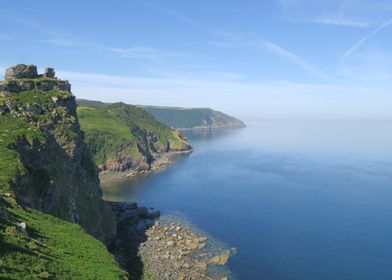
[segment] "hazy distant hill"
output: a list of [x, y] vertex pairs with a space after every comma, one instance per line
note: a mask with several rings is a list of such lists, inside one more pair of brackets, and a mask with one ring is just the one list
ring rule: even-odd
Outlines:
[[240, 128], [245, 127], [245, 124], [240, 120], [228, 115], [218, 111], [213, 110], [209, 108], [190, 108], [170, 107], [148, 106], [140, 106], [146, 111], [153, 115], [156, 119], [165, 124], [171, 127], [179, 129], [208, 129], [231, 128]]

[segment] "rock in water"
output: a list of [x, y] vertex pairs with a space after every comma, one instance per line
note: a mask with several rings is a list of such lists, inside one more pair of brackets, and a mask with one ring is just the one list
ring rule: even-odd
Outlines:
[[7, 69], [6, 68], [5, 76], [5, 80], [17, 79], [26, 78], [34, 78], [38, 77], [37, 67], [34, 65], [19, 64], [14, 66]]
[[225, 265], [227, 262], [230, 256], [230, 250], [226, 250], [224, 251], [218, 255], [213, 257], [210, 261], [211, 264], [221, 265]]

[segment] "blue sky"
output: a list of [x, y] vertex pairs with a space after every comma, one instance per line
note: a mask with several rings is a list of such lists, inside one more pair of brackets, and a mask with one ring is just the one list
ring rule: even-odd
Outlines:
[[40, 69], [50, 65], [57, 70], [59, 77], [71, 80], [73, 91], [78, 97], [107, 101], [122, 101], [135, 104], [170, 105], [192, 107], [212, 107], [248, 119], [304, 119], [392, 119], [392, 1], [363, 0], [341, 1], [279, 0], [263, 1], [249, 0], [239, 1], [207, 0], [187, 1], [175, 0], [127, 1], [123, 0], [101, 1], [28, 1], [12, 0], [0, 4], [0, 34], [1, 68], [18, 63], [36, 64]]

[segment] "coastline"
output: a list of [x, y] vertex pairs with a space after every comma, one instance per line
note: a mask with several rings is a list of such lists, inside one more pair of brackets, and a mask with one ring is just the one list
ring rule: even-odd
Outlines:
[[245, 125], [247, 124], [240, 124], [238, 125], [230, 125], [224, 126], [226, 125], [212, 126], [197, 126], [189, 128], [176, 128], [177, 130], [184, 131], [205, 131], [212, 130], [231, 129], [240, 129], [248, 127]]
[[168, 167], [176, 158], [187, 155], [193, 152], [193, 148], [185, 150], [171, 151], [164, 153], [154, 153], [154, 160], [148, 169], [138, 169], [134, 170], [130, 169], [122, 172], [115, 172], [107, 170], [101, 171], [99, 174], [100, 181], [101, 183], [101, 187], [104, 188], [113, 183], [124, 180], [131, 177], [142, 175], [146, 175], [161, 171]]
[[[115, 215], [117, 224], [117, 235], [109, 249], [120, 265], [129, 274], [130, 279], [151, 280], [165, 279], [184, 280], [190, 279], [211, 280], [222, 280], [233, 279], [230, 271], [226, 265], [231, 255], [235, 254], [236, 249], [225, 246], [217, 246], [216, 239], [201, 231], [178, 216], [169, 223], [163, 216], [163, 220], [159, 210], [153, 210], [152, 205], [139, 206], [134, 202], [117, 202], [106, 200]], [[138, 176], [147, 176], [165, 169], [175, 160], [193, 152], [193, 147], [188, 144], [186, 148], [169, 150], [168, 152], [150, 152], [153, 159], [149, 165], [133, 165], [128, 170], [118, 171], [108, 169], [99, 171], [100, 184], [102, 189], [109, 188], [113, 184]], [[213, 131], [246, 128], [244, 123], [232, 125], [199, 126], [188, 129], [175, 129], [179, 131]]]
[[[117, 225], [117, 236], [110, 250], [124, 270], [133, 278], [146, 280], [169, 279], [183, 279], [227, 280], [230, 274], [228, 269], [217, 269], [217, 267], [224, 267], [231, 255], [235, 253], [235, 249], [216, 245], [214, 239], [196, 230], [196, 228], [178, 217], [172, 216], [169, 221], [166, 217], [161, 217], [161, 211], [139, 206], [134, 202], [125, 202], [105, 201], [111, 208], [116, 217]], [[164, 169], [177, 158], [191, 153], [194, 149], [190, 148], [189, 150], [173, 151], [156, 156], [155, 160], [148, 170], [135, 170], [121, 173], [107, 172], [100, 174], [102, 188], [110, 187], [110, 184], [136, 176], [158, 172]]]
[[231, 255], [235, 253], [235, 249], [216, 245], [211, 237], [197, 231], [186, 222], [171, 218], [161, 217], [159, 211], [151, 211], [144, 207], [139, 207], [136, 203], [118, 202], [107, 202], [116, 216], [118, 235], [114, 245], [111, 251], [119, 263], [128, 273], [131, 279], [182, 279], [227, 280], [230, 275], [230, 270], [215, 269], [225, 265]]

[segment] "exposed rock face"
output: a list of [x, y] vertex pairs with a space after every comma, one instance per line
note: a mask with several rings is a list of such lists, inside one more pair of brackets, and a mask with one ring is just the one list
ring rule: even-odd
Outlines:
[[71, 86], [68, 81], [60, 80], [52, 78], [40, 78], [38, 79], [31, 78], [27, 80], [14, 79], [10, 79], [5, 81], [0, 81], [0, 91], [4, 94], [8, 92], [18, 93], [23, 91], [32, 90], [34, 89], [43, 91], [56, 90], [71, 92]]
[[[27, 69], [19, 66], [8, 68], [17, 70], [7, 70], [13, 79], [1, 83], [0, 113], [10, 115], [38, 128], [44, 138], [44, 142], [37, 139], [29, 140], [19, 137], [13, 147], [28, 173], [21, 175], [13, 187], [16, 198], [19, 204], [30, 207], [66, 220], [80, 224], [88, 233], [108, 244], [112, 241], [116, 233], [116, 225], [113, 213], [101, 198], [102, 192], [99, 181], [97, 168], [93, 161], [91, 156], [83, 141], [84, 136], [80, 129], [76, 108], [75, 98], [70, 91], [70, 86], [68, 82], [59, 80], [46, 81], [39, 77], [39, 81], [14, 79], [21, 75], [19, 69]], [[33, 87], [41, 92], [22, 92]], [[36, 69], [36, 66], [28, 66], [28, 69]], [[57, 91], [46, 92], [52, 89], [56, 89]], [[27, 75], [30, 79], [32, 74]]]
[[44, 77], [50, 78], [54, 78], [55, 76], [55, 72], [53, 68], [45, 68], [44, 75]]
[[14, 79], [29, 78], [34, 78], [38, 77], [37, 67], [34, 65], [19, 64], [14, 66], [7, 69], [6, 70], [5, 75], [5, 79], [8, 80]]
[[208, 238], [204, 236], [200, 236], [196, 234], [190, 229], [178, 223], [174, 223], [163, 225], [157, 220], [160, 213], [157, 211], [150, 212], [146, 207], [138, 207], [136, 203], [109, 202], [109, 204], [116, 215], [119, 233], [114, 252], [120, 264], [129, 271], [130, 279], [135, 275], [140, 275], [141, 271], [136, 271], [143, 268], [139, 264], [143, 263], [149, 272], [158, 279], [186, 279], [215, 280], [228, 279], [223, 275], [209, 276], [207, 272], [209, 264], [216, 265], [224, 265], [227, 261], [230, 255], [230, 250], [226, 250], [217, 254], [204, 250], [208, 242]]

